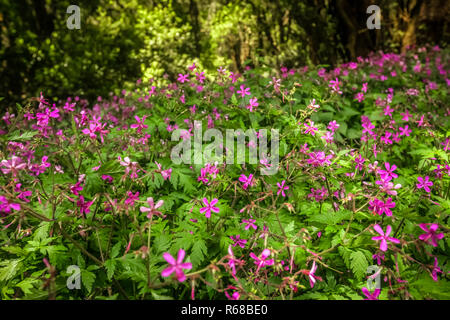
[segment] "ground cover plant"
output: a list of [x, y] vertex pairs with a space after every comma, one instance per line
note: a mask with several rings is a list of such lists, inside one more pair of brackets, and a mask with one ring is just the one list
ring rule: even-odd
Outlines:
[[[2, 116], [0, 143], [0, 228], [0, 299], [405, 299], [450, 299], [449, 266], [450, 165], [448, 160], [450, 144], [448, 93], [449, 51], [436, 46], [410, 50], [405, 54], [379, 52], [333, 68], [322, 66], [293, 69], [281, 66], [278, 72], [262, 68], [247, 68], [241, 75], [222, 68], [213, 73], [202, 70], [194, 63], [179, 71], [178, 80], [154, 79], [147, 83], [137, 80], [135, 90], [116, 92], [91, 102], [74, 96], [54, 104], [45, 93], [9, 108]], [[192, 139], [195, 119], [205, 128], [279, 131], [279, 162], [273, 175], [261, 175], [261, 169], [276, 165], [264, 159], [255, 164], [228, 164], [223, 161], [175, 164], [171, 159], [171, 151], [178, 142], [171, 139], [175, 130], [182, 129], [182, 139]], [[248, 149], [256, 148], [248, 141]]]

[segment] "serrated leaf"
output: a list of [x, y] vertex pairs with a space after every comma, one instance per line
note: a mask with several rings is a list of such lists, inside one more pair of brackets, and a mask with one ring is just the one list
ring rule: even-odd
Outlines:
[[107, 271], [107, 276], [109, 280], [111, 280], [114, 274], [116, 267], [116, 261], [111, 259], [108, 259], [104, 264], [105, 267]]
[[95, 274], [91, 272], [86, 270], [82, 270], [81, 272], [81, 276], [82, 282], [87, 291], [90, 293], [92, 290], [93, 282], [94, 284], [96, 276]]
[[0, 266], [5, 266], [2, 268], [0, 268], [0, 281], [6, 281], [13, 278], [16, 274], [20, 268], [22, 259], [15, 259], [13, 260], [7, 260], [0, 262]]
[[113, 258], [116, 258], [118, 255], [122, 246], [122, 244], [123, 243], [119, 242], [115, 244], [111, 250], [111, 256], [109, 257]]
[[192, 252], [190, 256], [192, 263], [194, 268], [200, 265], [200, 264], [204, 259], [207, 253], [207, 248], [205, 242], [202, 240], [197, 240], [194, 244], [192, 248]]
[[367, 271], [367, 269], [369, 265], [365, 256], [363, 252], [359, 251], [354, 251], [350, 256], [351, 263], [350, 264], [352, 270], [358, 280], [362, 280]]

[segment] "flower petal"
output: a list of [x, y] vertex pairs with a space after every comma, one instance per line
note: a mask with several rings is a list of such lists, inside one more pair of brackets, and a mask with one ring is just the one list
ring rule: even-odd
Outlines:
[[175, 260], [170, 254], [170, 253], [167, 252], [163, 254], [163, 258], [171, 265], [176, 265], [176, 261]]

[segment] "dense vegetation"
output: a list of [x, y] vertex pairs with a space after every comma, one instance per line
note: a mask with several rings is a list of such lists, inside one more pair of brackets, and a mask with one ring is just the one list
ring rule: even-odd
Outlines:
[[[0, 0], [0, 97], [6, 98], [0, 105], [12, 104], [44, 91], [54, 102], [71, 94], [95, 99], [98, 95], [118, 94], [122, 88], [131, 89], [135, 79], [142, 78], [145, 82], [151, 78], [161, 81], [165, 73], [171, 81], [176, 80], [179, 72], [194, 60], [203, 71], [214, 71], [220, 66], [229, 66], [230, 71], [242, 73], [246, 65], [297, 68], [307, 65], [325, 64], [333, 66], [379, 50], [386, 52], [406, 52], [408, 46], [430, 43], [445, 46], [449, 41], [448, 15], [450, 4], [447, 0], [418, 1], [414, 0], [381, 0], [374, 3], [381, 8], [381, 29], [367, 30], [366, 22], [369, 16], [365, 11], [374, 1], [324, 0], [281, 1], [261, 0], [159, 0]], [[68, 5], [79, 5], [81, 12], [81, 29], [67, 29]]]
[[[435, 46], [399, 54], [379, 52], [332, 68], [310, 67], [272, 69], [245, 67], [241, 74], [222, 68], [209, 72], [183, 55], [179, 58], [176, 79], [137, 80], [132, 90], [125, 90], [88, 101], [75, 95], [53, 104], [51, 95], [44, 92], [2, 115], [0, 142], [1, 175], [0, 180], [0, 299], [387, 299], [449, 299], [449, 279], [450, 143], [448, 93], [449, 51]], [[280, 162], [275, 175], [261, 175], [260, 168], [272, 165], [263, 160], [258, 164], [227, 165], [222, 161], [199, 164], [174, 164], [169, 155], [177, 142], [171, 141], [172, 131], [183, 128], [184, 139], [191, 139], [195, 119], [201, 121], [204, 129], [278, 129]], [[81, 289], [68, 290], [67, 280], [71, 273], [69, 266], [79, 266], [81, 273]], [[378, 265], [382, 290], [367, 287], [368, 267]]]

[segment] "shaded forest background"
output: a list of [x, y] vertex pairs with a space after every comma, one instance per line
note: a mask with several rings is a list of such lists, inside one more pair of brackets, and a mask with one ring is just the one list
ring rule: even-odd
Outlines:
[[[267, 1], [261, 0], [238, 1], [172, 0], [162, 1], [140, 0], [0, 0], [0, 96], [5, 98], [2, 103], [14, 103], [44, 91], [46, 96], [63, 98], [79, 94], [90, 99], [131, 86], [139, 77], [146, 81], [153, 77], [173, 79], [195, 61], [201, 70], [213, 70], [222, 65], [232, 71], [242, 71], [246, 65], [276, 68], [283, 66], [293, 68], [311, 64], [336, 65], [344, 61], [350, 61], [376, 50], [403, 52], [411, 45], [438, 44], [445, 47], [449, 39], [449, 0], [360, 1], [340, 0]], [[381, 8], [381, 30], [367, 30], [367, 6], [375, 4]], [[81, 8], [81, 30], [67, 29], [67, 6], [75, 4]]]

